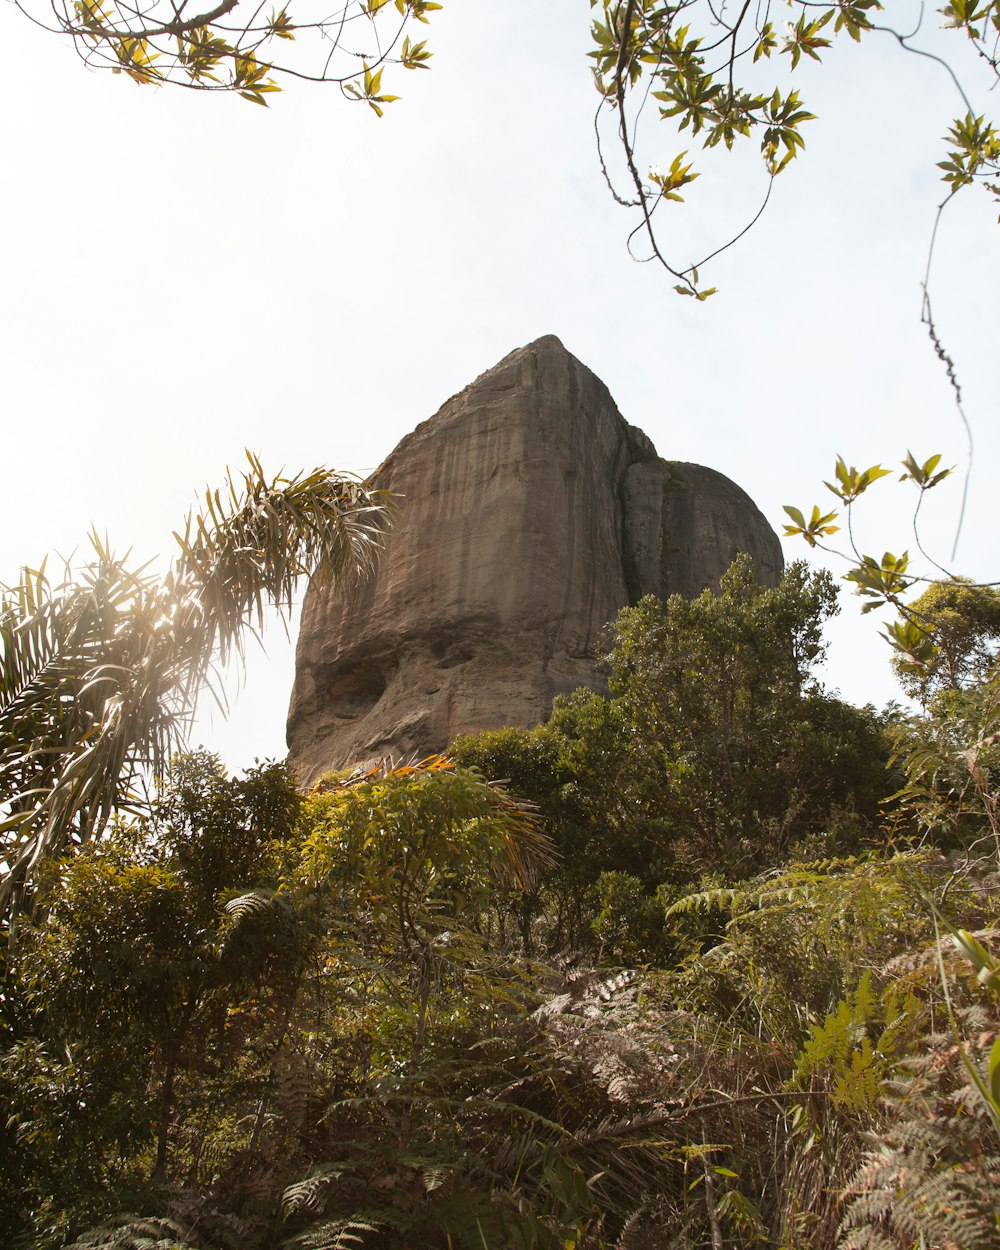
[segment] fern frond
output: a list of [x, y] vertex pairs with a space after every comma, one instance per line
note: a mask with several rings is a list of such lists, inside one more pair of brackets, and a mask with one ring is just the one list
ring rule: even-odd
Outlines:
[[687, 913], [708, 911], [716, 909], [730, 909], [743, 898], [743, 891], [733, 888], [715, 888], [688, 895], [669, 906], [664, 913], [667, 918]]
[[282, 1194], [281, 1205], [283, 1215], [287, 1218], [303, 1211], [318, 1211], [322, 1209], [322, 1198], [329, 1185], [342, 1177], [346, 1171], [354, 1171], [350, 1164], [337, 1163], [316, 1166], [306, 1178], [287, 1187]]
[[282, 1249], [293, 1250], [358, 1250], [365, 1245], [367, 1235], [377, 1235], [384, 1226], [354, 1217], [350, 1218], [327, 1220], [315, 1223], [293, 1237], [281, 1243]]
[[181, 1250], [198, 1247], [201, 1243], [188, 1239], [189, 1233], [177, 1223], [164, 1217], [140, 1218], [128, 1215], [121, 1215], [91, 1230], [69, 1246], [66, 1250]]
[[[1000, 1235], [994, 1198], [1000, 1183], [1000, 1160], [997, 1156], [992, 1124], [962, 1062], [962, 1049], [950, 1034], [928, 1034], [923, 1047], [885, 1088], [888, 1122], [850, 1180], [847, 1190], [848, 1203], [842, 1220], [839, 1250], [867, 1250], [884, 1245], [924, 1245], [959, 1250], [1000, 1250]], [[975, 1037], [978, 1050], [991, 1046], [996, 1029], [974, 1028], [984, 1023], [980, 1007], [961, 1011], [961, 1025], [966, 1037]]]

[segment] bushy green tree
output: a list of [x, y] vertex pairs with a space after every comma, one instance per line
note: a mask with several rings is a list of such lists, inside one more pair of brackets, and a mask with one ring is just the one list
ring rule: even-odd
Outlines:
[[[582, 766], [568, 748], [569, 741], [553, 731], [551, 725], [533, 729], [511, 728], [461, 736], [449, 747], [449, 754], [461, 765], [473, 767], [488, 777], [504, 780], [514, 792], [537, 805], [546, 829], [559, 855], [555, 863], [546, 869], [531, 889], [493, 893], [491, 908], [502, 940], [511, 930], [520, 936], [522, 947], [529, 952], [534, 945], [534, 924], [544, 907], [551, 911], [551, 942], [556, 948], [567, 942], [577, 944], [586, 939], [589, 921], [586, 909], [590, 890], [600, 873], [613, 866], [590, 835], [592, 814], [587, 811], [586, 793], [578, 784]], [[601, 810], [611, 819], [612, 795], [604, 794]], [[638, 864], [630, 860], [622, 869], [637, 869]], [[580, 692], [578, 697], [585, 698], [590, 692]], [[574, 740], [573, 745], [582, 749], [582, 743]]]
[[585, 689], [557, 702], [549, 723], [541, 729], [478, 735], [454, 744], [460, 758], [512, 778], [519, 791], [539, 804], [562, 859], [545, 880], [564, 914], [576, 910], [574, 922], [555, 926], [577, 938], [589, 925], [583, 921], [587, 893], [603, 873], [622, 872], [640, 878], [650, 891], [662, 882], [690, 880], [709, 869], [740, 877], [787, 857], [797, 845], [816, 850], [854, 849], [877, 828], [881, 799], [897, 787], [886, 769], [889, 749], [882, 722], [872, 709], [857, 709], [824, 692], [812, 673], [823, 652], [822, 627], [836, 608], [836, 590], [828, 573], [810, 574], [803, 564], [792, 565], [775, 588], [758, 585], [749, 557], [739, 557], [718, 587], [691, 600], [675, 595], [664, 605], [651, 596], [621, 612], [614, 624], [608, 698]]
[[437, 756], [418, 766], [400, 766], [351, 784], [335, 785], [307, 800], [304, 816], [308, 830], [291, 882], [314, 898], [321, 898], [368, 940], [376, 941], [386, 961], [408, 967], [416, 1010], [412, 1048], [416, 1056], [424, 1045], [433, 985], [445, 967], [467, 958], [479, 943], [469, 924], [476, 925], [492, 888], [514, 887], [531, 890], [539, 869], [552, 859], [548, 839], [537, 830], [532, 812], [474, 771]]
[[791, 566], [774, 589], [757, 584], [749, 557], [739, 557], [722, 579], [718, 593], [706, 592], [691, 601], [675, 595], [663, 606], [651, 597], [621, 613], [615, 626], [615, 647], [611, 655], [611, 699], [620, 713], [629, 790], [640, 807], [659, 821], [670, 852], [700, 869], [727, 864], [737, 876], [753, 870], [765, 859], [781, 859], [797, 841], [818, 835], [845, 811], [870, 823], [887, 788], [880, 728], [871, 711], [857, 710], [824, 693], [811, 672], [823, 653], [822, 626], [836, 608], [835, 589], [828, 573], [810, 574], [802, 563]]
[[[306, 931], [289, 908], [274, 899], [274, 844], [289, 837], [301, 800], [284, 765], [258, 766], [240, 778], [229, 778], [215, 758], [201, 754], [178, 761], [175, 782], [144, 824], [124, 826], [61, 863], [47, 865], [39, 889], [35, 923], [25, 923], [10, 950], [5, 1049], [2, 1068], [10, 1101], [8, 1129], [16, 1146], [35, 1161], [34, 1183], [18, 1194], [23, 1207], [10, 1226], [32, 1217], [55, 1224], [73, 1204], [91, 1205], [102, 1187], [137, 1189], [167, 1175], [173, 1148], [185, 1149], [172, 1127], [184, 1108], [191, 1080], [207, 1077], [226, 1063], [233, 1005], [255, 997], [257, 1026], [263, 1029], [295, 978], [303, 956]], [[60, 1178], [48, 1195], [38, 1185], [39, 1175]], [[86, 1167], [59, 1169], [62, 1158], [86, 1160]]]

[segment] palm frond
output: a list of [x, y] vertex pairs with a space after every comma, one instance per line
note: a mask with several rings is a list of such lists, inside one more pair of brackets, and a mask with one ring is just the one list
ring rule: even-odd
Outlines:
[[239, 655], [247, 626], [262, 623], [269, 606], [288, 611], [301, 576], [315, 576], [347, 585], [370, 574], [381, 548], [386, 519], [392, 507], [388, 491], [370, 489], [360, 481], [319, 469], [292, 477], [267, 478], [258, 459], [247, 452], [250, 467], [239, 486], [229, 473], [226, 492], [206, 490], [201, 511], [189, 513], [183, 533], [175, 533], [179, 551], [165, 583], [169, 598], [175, 602], [179, 625], [186, 622], [197, 639], [208, 629], [224, 663], [234, 649]]
[[172, 754], [182, 748], [199, 693], [217, 665], [242, 652], [244, 637], [261, 624], [269, 605], [286, 614], [302, 576], [333, 578], [346, 585], [369, 572], [377, 557], [391, 504], [388, 493], [322, 469], [294, 477], [266, 478], [259, 461], [248, 453], [249, 467], [239, 486], [229, 474], [226, 493], [207, 491], [203, 509], [188, 516], [178, 555], [163, 580], [112, 552], [107, 541], [92, 533], [92, 559], [80, 568], [66, 567], [61, 581], [52, 583], [43, 569], [25, 570], [17, 587], [0, 589], [0, 914], [8, 917], [41, 859], [54, 856], [100, 832], [116, 809], [128, 805], [130, 785], [144, 768], [160, 776]]

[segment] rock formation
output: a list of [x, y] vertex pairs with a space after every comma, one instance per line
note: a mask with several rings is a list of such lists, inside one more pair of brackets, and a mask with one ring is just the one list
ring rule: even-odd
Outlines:
[[441, 750], [459, 733], [509, 725], [532, 726], [547, 718], [554, 696], [585, 684], [599, 690], [605, 684], [596, 659], [607, 646], [605, 627], [621, 607], [648, 593], [694, 595], [714, 585], [739, 551], [752, 554], [761, 580], [772, 585], [782, 572], [781, 546], [762, 515], [741, 488], [710, 468], [661, 460], [647, 435], [624, 421], [605, 385], [550, 335], [510, 354], [402, 440], [372, 480], [397, 493], [399, 506], [377, 574], [349, 598], [312, 586], [305, 599], [288, 724], [290, 757], [305, 782], [326, 770], [389, 755], [400, 756]]

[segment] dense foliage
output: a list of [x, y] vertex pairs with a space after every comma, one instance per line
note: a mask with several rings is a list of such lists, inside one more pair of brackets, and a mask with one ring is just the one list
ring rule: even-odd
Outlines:
[[868, 840], [879, 842], [880, 801], [896, 787], [885, 771], [890, 752], [884, 726], [872, 709], [857, 709], [825, 693], [810, 671], [822, 657], [821, 626], [836, 609], [833, 580], [795, 563], [773, 589], [757, 584], [749, 557], [739, 557], [714, 593], [708, 591], [692, 601], [675, 595], [664, 605], [651, 596], [618, 615], [609, 657], [609, 697], [585, 689], [557, 703], [549, 724], [531, 731], [506, 730], [458, 740], [452, 747], [456, 759], [508, 780], [515, 791], [538, 804], [562, 857], [543, 880], [543, 892], [555, 906], [556, 941], [585, 942], [603, 888], [615, 889], [613, 877], [599, 885], [603, 874], [628, 874], [643, 891], [679, 887], [712, 870], [740, 879], [787, 858], [794, 848], [800, 855], [859, 848]]
[[33, 901], [5, 950], [0, 1061], [0, 1218], [12, 1247], [465, 1250], [524, 1248], [896, 1250], [1000, 1247], [995, 1195], [1000, 1173], [1000, 964], [996, 963], [997, 805], [992, 783], [1000, 698], [992, 667], [963, 662], [964, 685], [935, 694], [923, 712], [886, 723], [825, 695], [811, 674], [834, 598], [829, 580], [794, 566], [776, 588], [760, 588], [741, 560], [714, 594], [628, 608], [615, 624], [607, 698], [584, 691], [563, 703], [546, 729], [489, 734], [457, 744], [457, 757], [327, 780], [303, 796], [283, 765], [261, 765], [231, 778], [210, 755], [180, 757], [153, 808], [42, 869]]

